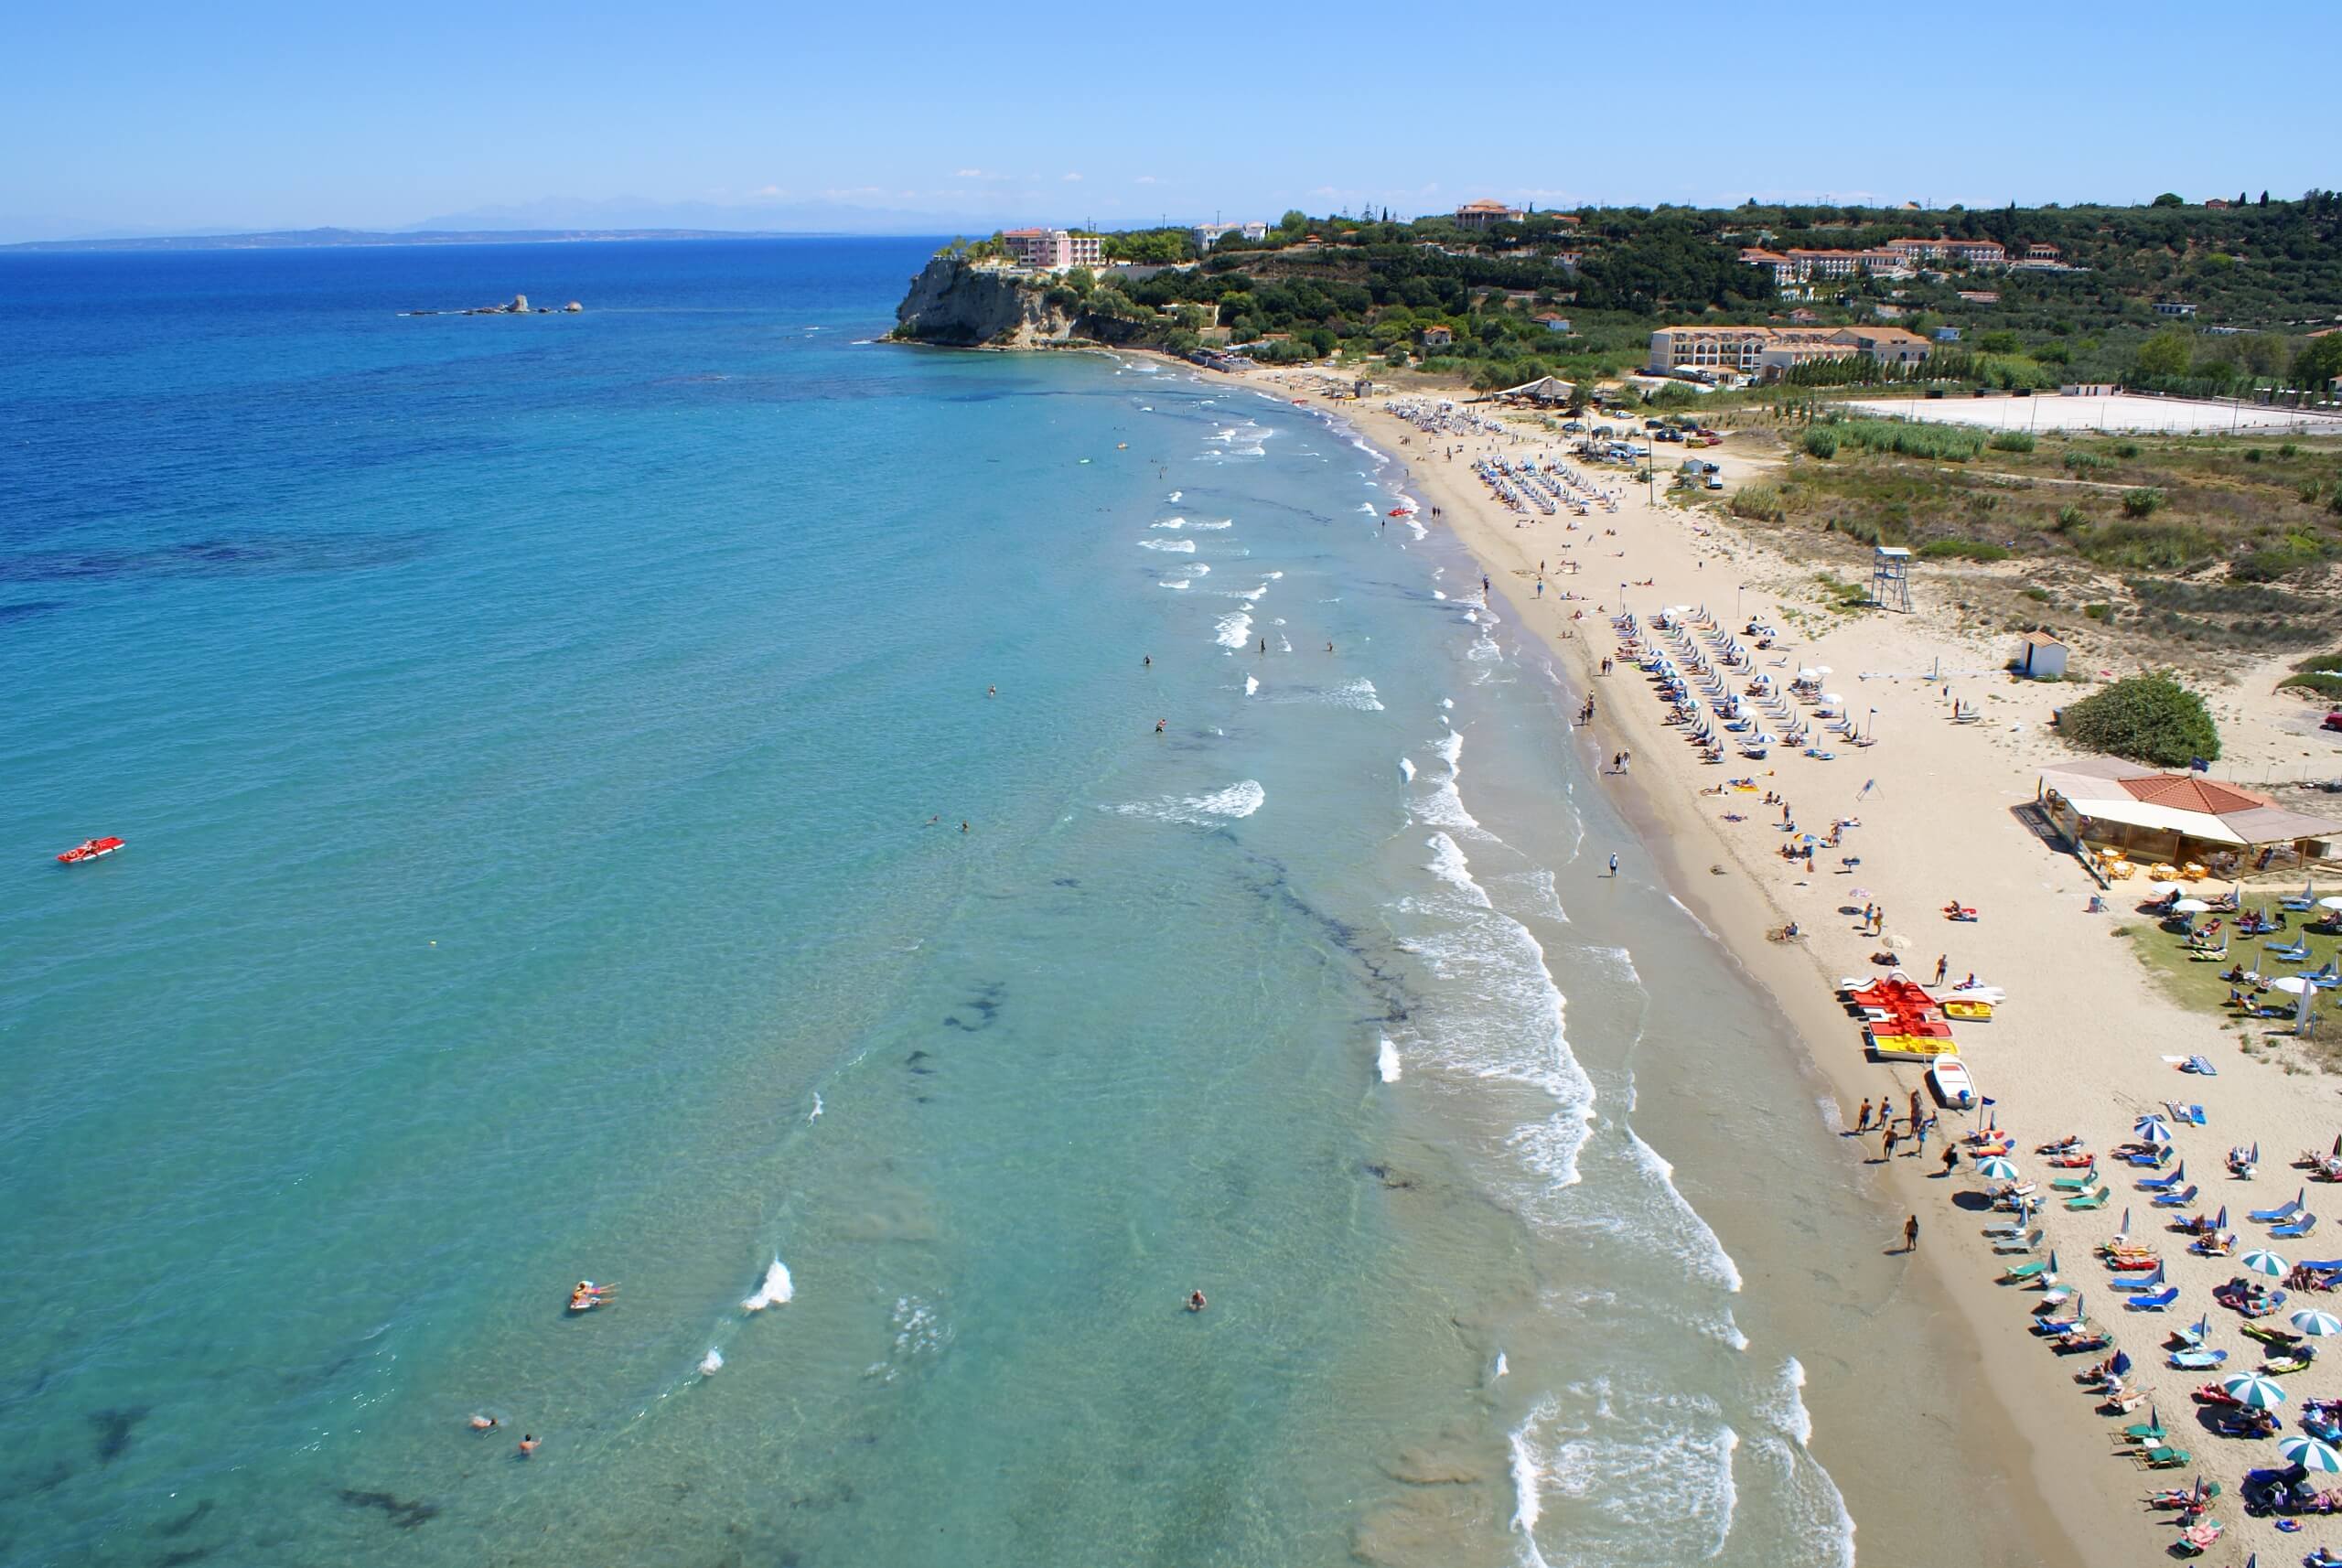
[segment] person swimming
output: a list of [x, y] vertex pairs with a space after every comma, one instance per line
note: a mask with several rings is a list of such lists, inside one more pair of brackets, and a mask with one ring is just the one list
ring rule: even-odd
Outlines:
[[531, 1434], [525, 1434], [518, 1446], [519, 1454], [524, 1457], [532, 1455], [540, 1442]]
[[484, 1432], [497, 1428], [501, 1423], [495, 1415], [476, 1412], [469, 1419], [469, 1427], [476, 1432]]
[[1208, 1305], [1204, 1293], [1198, 1289], [1191, 1292], [1186, 1302], [1187, 1309], [1192, 1312], [1198, 1313], [1204, 1310]]
[[1166, 719], [1159, 718], [1155, 728], [1155, 733], [1160, 735], [1165, 733], [1166, 723]]

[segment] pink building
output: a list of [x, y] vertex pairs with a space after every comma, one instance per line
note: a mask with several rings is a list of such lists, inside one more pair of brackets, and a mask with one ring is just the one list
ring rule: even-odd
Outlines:
[[1002, 237], [1018, 265], [1038, 271], [1061, 272], [1076, 267], [1097, 267], [1102, 263], [1102, 242], [1096, 236], [1073, 234], [1063, 229], [1031, 228], [1005, 231]]

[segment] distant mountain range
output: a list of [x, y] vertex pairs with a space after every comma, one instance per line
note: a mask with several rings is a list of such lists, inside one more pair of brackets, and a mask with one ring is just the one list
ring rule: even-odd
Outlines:
[[559, 199], [477, 209], [379, 230], [332, 228], [234, 231], [199, 226], [180, 234], [127, 229], [74, 234], [70, 226], [53, 221], [0, 220], [0, 233], [42, 235], [0, 246], [5, 251], [125, 251], [298, 248], [497, 242], [538, 242], [796, 235], [981, 235], [1029, 218], [1021, 214], [971, 214], [863, 207], [831, 201], [774, 201], [734, 206], [709, 202], [661, 202], [625, 198], [596, 201]]

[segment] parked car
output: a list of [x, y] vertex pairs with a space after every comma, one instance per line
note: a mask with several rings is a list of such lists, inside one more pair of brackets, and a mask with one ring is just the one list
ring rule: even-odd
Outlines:
[[1712, 472], [1705, 477], [1705, 489], [1711, 491], [1721, 491], [1725, 488], [1724, 482], [1718, 475]]
[[2326, 730], [2342, 731], [2342, 709], [2330, 710], [2323, 720], [2322, 727]]

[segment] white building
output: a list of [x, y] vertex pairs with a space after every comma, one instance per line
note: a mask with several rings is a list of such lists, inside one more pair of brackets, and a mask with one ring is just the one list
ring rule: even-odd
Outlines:
[[2067, 671], [2068, 649], [2061, 640], [2047, 633], [2034, 631], [2024, 638], [2019, 659], [2019, 672], [2030, 679], [2062, 679]]
[[1263, 221], [1241, 223], [1214, 223], [1193, 226], [1189, 231], [1191, 240], [1198, 253], [1208, 252], [1220, 240], [1233, 233], [1247, 241], [1255, 242], [1265, 239], [1268, 227]]

